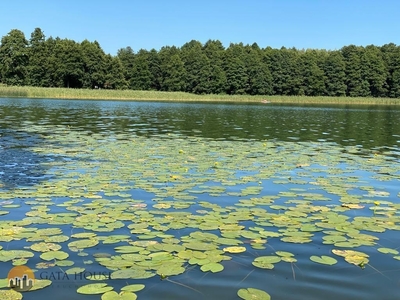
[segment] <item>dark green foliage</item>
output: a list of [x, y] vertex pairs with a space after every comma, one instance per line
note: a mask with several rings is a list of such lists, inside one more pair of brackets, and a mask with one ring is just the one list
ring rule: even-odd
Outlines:
[[131, 71], [132, 76], [129, 82], [130, 89], [137, 90], [150, 90], [152, 86], [152, 74], [150, 71], [148, 59], [148, 52], [145, 50], [140, 50], [138, 54], [136, 55], [134, 60], [134, 64]]
[[244, 60], [245, 56], [243, 44], [231, 44], [225, 52], [223, 63], [223, 68], [226, 75], [226, 79], [225, 92], [232, 95], [235, 94], [244, 94], [248, 90], [249, 84], [248, 82], [249, 80], [247, 73], [246, 65]]
[[186, 87], [186, 72], [183, 61], [180, 56], [180, 51], [175, 47], [163, 47], [160, 51], [159, 55], [160, 55], [161, 63], [160, 67], [162, 72], [161, 91], [185, 91]]
[[83, 55], [84, 69], [83, 81], [82, 79], [84, 89], [85, 88], [91, 88], [100, 87], [98, 88], [104, 87], [105, 80], [106, 74], [106, 57], [98, 42], [90, 42], [86, 40], [81, 43]]
[[300, 73], [302, 69], [301, 64], [300, 55], [297, 50], [293, 49], [287, 49], [283, 47], [279, 50], [275, 49], [267, 51], [267, 55], [269, 58], [269, 64], [271, 72], [273, 79], [273, 94], [278, 95], [300, 95], [304, 94], [302, 87], [302, 78]]
[[123, 71], [125, 79], [127, 82], [131, 82], [133, 75], [132, 73], [135, 62], [135, 56], [134, 52], [132, 48], [128, 46], [129, 47], [123, 48], [118, 50], [117, 55], [117, 56], [120, 60], [123, 66]]
[[246, 46], [246, 52], [245, 61], [247, 73], [248, 83], [246, 93], [252, 95], [271, 95], [273, 90], [272, 87], [272, 76], [270, 71], [266, 62], [263, 61], [263, 53], [256, 43], [251, 46]]
[[34, 32], [32, 32], [28, 50], [29, 56], [28, 74], [28, 78], [27, 83], [33, 86], [39, 86], [43, 87], [50, 86], [51, 81], [51, 77], [48, 71], [50, 67], [50, 61], [52, 40], [46, 43], [45, 36], [40, 28], [35, 28]]
[[353, 45], [342, 48], [343, 55], [346, 65], [346, 75], [347, 95], [353, 97], [363, 97], [370, 96], [370, 90], [369, 83], [366, 79], [365, 74], [363, 67], [361, 58], [363, 50], [361, 47], [357, 47]]
[[346, 81], [346, 72], [345, 74], [346, 66], [341, 51], [333, 51], [326, 54], [325, 59], [323, 66], [323, 69], [325, 77], [325, 96], [345, 96], [347, 87], [345, 83]]
[[118, 57], [112, 57], [111, 55], [107, 55], [106, 58], [106, 74], [105, 79], [104, 88], [111, 89], [125, 89], [129, 86], [125, 78], [124, 73], [124, 68], [122, 64], [122, 63]]
[[28, 68], [27, 67], [29, 62], [28, 49], [28, 43], [23, 32], [17, 29], [13, 29], [5, 36], [1, 39], [0, 52], [0, 69], [1, 79], [3, 83], [11, 85], [24, 85], [27, 81]]
[[210, 61], [207, 56], [203, 53], [201, 43], [194, 41], [189, 42], [182, 47], [182, 56], [186, 72], [186, 91], [189, 92], [199, 94], [206, 94], [211, 92], [209, 84], [212, 71]]
[[205, 43], [202, 49], [203, 52], [207, 57], [210, 63], [210, 73], [208, 83], [208, 89], [211, 94], [218, 94], [223, 93], [227, 82], [226, 75], [223, 69], [223, 59], [225, 50], [221, 42], [217, 41], [210, 40]]
[[181, 47], [169, 46], [162, 47], [159, 51], [153, 49], [149, 51], [143, 49], [136, 53], [131, 47], [121, 48], [116, 56], [106, 55], [98, 43], [85, 40], [80, 43], [68, 39], [46, 38], [41, 28], [35, 28], [28, 42], [21, 30], [13, 29], [1, 39], [0, 52], [0, 82], [9, 85], [27, 85], [47, 87], [96, 88], [171, 91], [182, 91], [199, 94], [213, 94], [286, 95], [371, 97], [400, 97], [400, 47], [390, 43], [379, 47], [371, 45], [365, 47], [350, 45], [334, 51], [288, 49], [284, 47], [280, 49], [261, 48], [255, 43], [251, 45], [232, 44], [226, 49], [219, 40], [208, 40], [205, 44], [192, 40]]
[[85, 66], [83, 56], [83, 52], [81, 46], [73, 40], [65, 39], [56, 39], [56, 43], [54, 48], [52, 58], [52, 74], [54, 74], [54, 82], [56, 86], [61, 87], [82, 88], [84, 79], [85, 70]]
[[325, 84], [324, 71], [320, 67], [322, 63], [321, 55], [317, 51], [313, 50], [309, 50], [302, 54], [300, 63], [302, 71], [301, 76], [303, 80], [301, 89], [300, 94], [303, 94], [307, 96], [315, 96], [322, 95], [326, 94]]

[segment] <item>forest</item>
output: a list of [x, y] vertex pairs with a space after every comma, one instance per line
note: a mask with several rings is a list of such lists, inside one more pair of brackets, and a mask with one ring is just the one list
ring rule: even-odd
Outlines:
[[370, 45], [364, 46], [349, 45], [337, 50], [285, 48], [275, 49], [270, 47], [260, 48], [256, 43], [249, 45], [231, 43], [227, 48], [219, 40], [209, 40], [205, 43], [193, 40], [180, 47], [172, 46], [164, 46], [159, 51], [141, 49], [136, 52], [130, 47], [120, 48], [116, 56], [105, 53], [97, 41], [91, 42], [87, 40], [79, 42], [69, 39], [46, 37], [40, 28], [35, 28], [28, 40], [22, 31], [14, 29], [2, 37], [0, 47], [0, 84], [15, 86], [59, 87], [91, 89], [121, 89], [167, 91], [179, 91], [198, 94], [261, 95], [377, 97], [400, 98], [400, 47], [392, 43], [381, 46]]

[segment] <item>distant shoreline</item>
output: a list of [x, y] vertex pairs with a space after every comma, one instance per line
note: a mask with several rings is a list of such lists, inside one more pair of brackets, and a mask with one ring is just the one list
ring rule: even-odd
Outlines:
[[199, 95], [182, 92], [141, 91], [127, 90], [86, 89], [50, 88], [20, 86], [8, 86], [0, 85], [0, 98], [26, 98], [49, 99], [101, 100], [147, 101], [168, 101], [191, 102], [232, 102], [243, 103], [247, 102], [258, 103], [268, 105], [276, 103], [299, 104], [355, 104], [378, 105], [400, 105], [400, 98], [385, 98], [359, 97], [355, 98], [349, 97], [325, 97], [319, 96], [315, 97], [305, 96], [271, 96], [259, 95], [255, 96], [247, 95]]

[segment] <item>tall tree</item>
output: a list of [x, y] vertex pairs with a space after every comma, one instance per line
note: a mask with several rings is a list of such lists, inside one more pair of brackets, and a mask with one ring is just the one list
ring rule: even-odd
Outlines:
[[108, 89], [125, 89], [128, 87], [128, 83], [125, 79], [124, 72], [124, 68], [118, 56], [113, 57], [110, 55], [106, 55], [106, 73], [104, 87]]
[[81, 48], [83, 57], [84, 69], [83, 83], [83, 87], [86, 88], [104, 87], [106, 72], [106, 56], [104, 52], [97, 41], [93, 42], [89, 42], [88, 40], [84, 40], [81, 44]]
[[49, 43], [46, 43], [45, 36], [43, 32], [40, 28], [35, 28], [35, 30], [31, 33], [31, 37], [29, 43], [28, 53], [29, 53], [28, 77], [27, 84], [34, 86], [39, 86], [46, 87], [50, 86], [50, 79], [51, 77], [48, 71], [49, 69], [49, 58], [51, 54], [50, 48], [48, 47]]
[[362, 69], [361, 67], [362, 76], [363, 80], [367, 81], [370, 89], [370, 94], [374, 97], [384, 97], [387, 93], [387, 86], [386, 81], [388, 72], [383, 59], [382, 54], [379, 48], [375, 46], [371, 45], [364, 48], [361, 55], [361, 61]]
[[150, 90], [152, 86], [152, 74], [150, 71], [148, 59], [148, 52], [142, 49], [136, 54], [132, 71], [132, 77], [129, 83], [129, 88], [136, 90]]
[[341, 51], [331, 51], [327, 53], [323, 67], [324, 73], [326, 78], [325, 81], [326, 92], [325, 93], [326, 96], [345, 96], [347, 87], [345, 83], [346, 81], [346, 75], [345, 71], [346, 69], [346, 65], [343, 57]]
[[151, 49], [148, 53], [147, 61], [148, 61], [149, 70], [151, 74], [151, 84], [150, 89], [155, 90], [161, 90], [162, 80], [161, 60], [159, 54], [155, 49]]
[[7, 35], [2, 37], [1, 41], [0, 50], [0, 69], [1, 79], [3, 83], [11, 85], [24, 85], [27, 79], [28, 69], [27, 67], [29, 62], [28, 51], [27, 47], [28, 43], [23, 32], [16, 29], [12, 29]]
[[246, 54], [244, 59], [245, 61], [247, 75], [248, 81], [246, 93], [252, 95], [272, 95], [272, 76], [268, 68], [268, 66], [263, 59], [263, 53], [256, 43], [251, 46], [246, 46]]
[[273, 49], [268, 52], [270, 69], [273, 79], [273, 93], [277, 95], [297, 95], [301, 94], [302, 79], [300, 75], [301, 69], [299, 52], [295, 49], [286, 49], [284, 46], [280, 49]]
[[370, 95], [369, 83], [368, 82], [363, 75], [361, 59], [362, 49], [354, 45], [350, 45], [342, 48], [341, 51], [343, 56], [346, 64], [346, 74], [347, 96], [354, 97], [365, 97]]
[[181, 51], [182, 60], [184, 64], [186, 72], [186, 91], [191, 93], [202, 94], [210, 93], [209, 85], [210, 81], [211, 71], [211, 67], [210, 62], [208, 58], [203, 52], [201, 43], [194, 40], [182, 46]]
[[244, 94], [249, 87], [248, 78], [246, 67], [244, 60], [244, 47], [242, 43], [236, 44], [231, 43], [229, 47], [225, 50], [224, 63], [223, 65], [226, 76], [226, 81], [225, 92], [228, 94]]
[[216, 40], [208, 40], [204, 45], [202, 49], [204, 54], [206, 55], [210, 63], [210, 73], [208, 83], [208, 89], [211, 94], [219, 94], [225, 92], [225, 88], [227, 80], [225, 72], [223, 69], [223, 61], [225, 49], [220, 41]]
[[162, 75], [161, 90], [166, 91], [185, 91], [186, 87], [186, 80], [185, 82], [186, 75], [186, 71], [184, 67], [184, 64], [181, 58], [179, 49], [173, 46], [174, 47], [163, 47], [160, 51], [159, 56], [160, 54]]
[[119, 49], [117, 53], [117, 56], [121, 62], [124, 69], [124, 75], [125, 79], [127, 82], [131, 82], [133, 75], [132, 73], [135, 62], [135, 54], [133, 50], [129, 45], [128, 47]]
[[80, 45], [73, 40], [56, 38], [54, 46], [52, 50], [52, 54], [50, 58], [50, 71], [53, 75], [53, 79], [52, 79], [54, 86], [59, 87], [78, 88], [82, 88], [84, 79], [84, 73], [85, 71], [82, 51]]
[[302, 65], [301, 69], [302, 83], [302, 93], [307, 96], [317, 96], [325, 94], [325, 82], [324, 71], [319, 67], [320, 63], [320, 54], [315, 50], [307, 50], [301, 55]]

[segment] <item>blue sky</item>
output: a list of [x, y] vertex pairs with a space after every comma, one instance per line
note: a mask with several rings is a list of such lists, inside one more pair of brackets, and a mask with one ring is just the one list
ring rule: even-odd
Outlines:
[[391, 42], [400, 45], [400, 0], [237, 0], [110, 0], [106, 1], [100, 0], [1, 0], [0, 36], [4, 36], [12, 29], [21, 29], [28, 39], [34, 28], [39, 27], [49, 36], [72, 39], [79, 42], [85, 39], [92, 41], [97, 40], [105, 52], [115, 55], [120, 48], [131, 46], [135, 52], [141, 49], [159, 49], [166, 45], [179, 47], [193, 39], [204, 43], [210, 39], [218, 39], [227, 47], [231, 42], [249, 44], [255, 42], [262, 48], [269, 46], [276, 48], [283, 47], [337, 49], [352, 44], [365, 46], [371, 44], [379, 46]]

